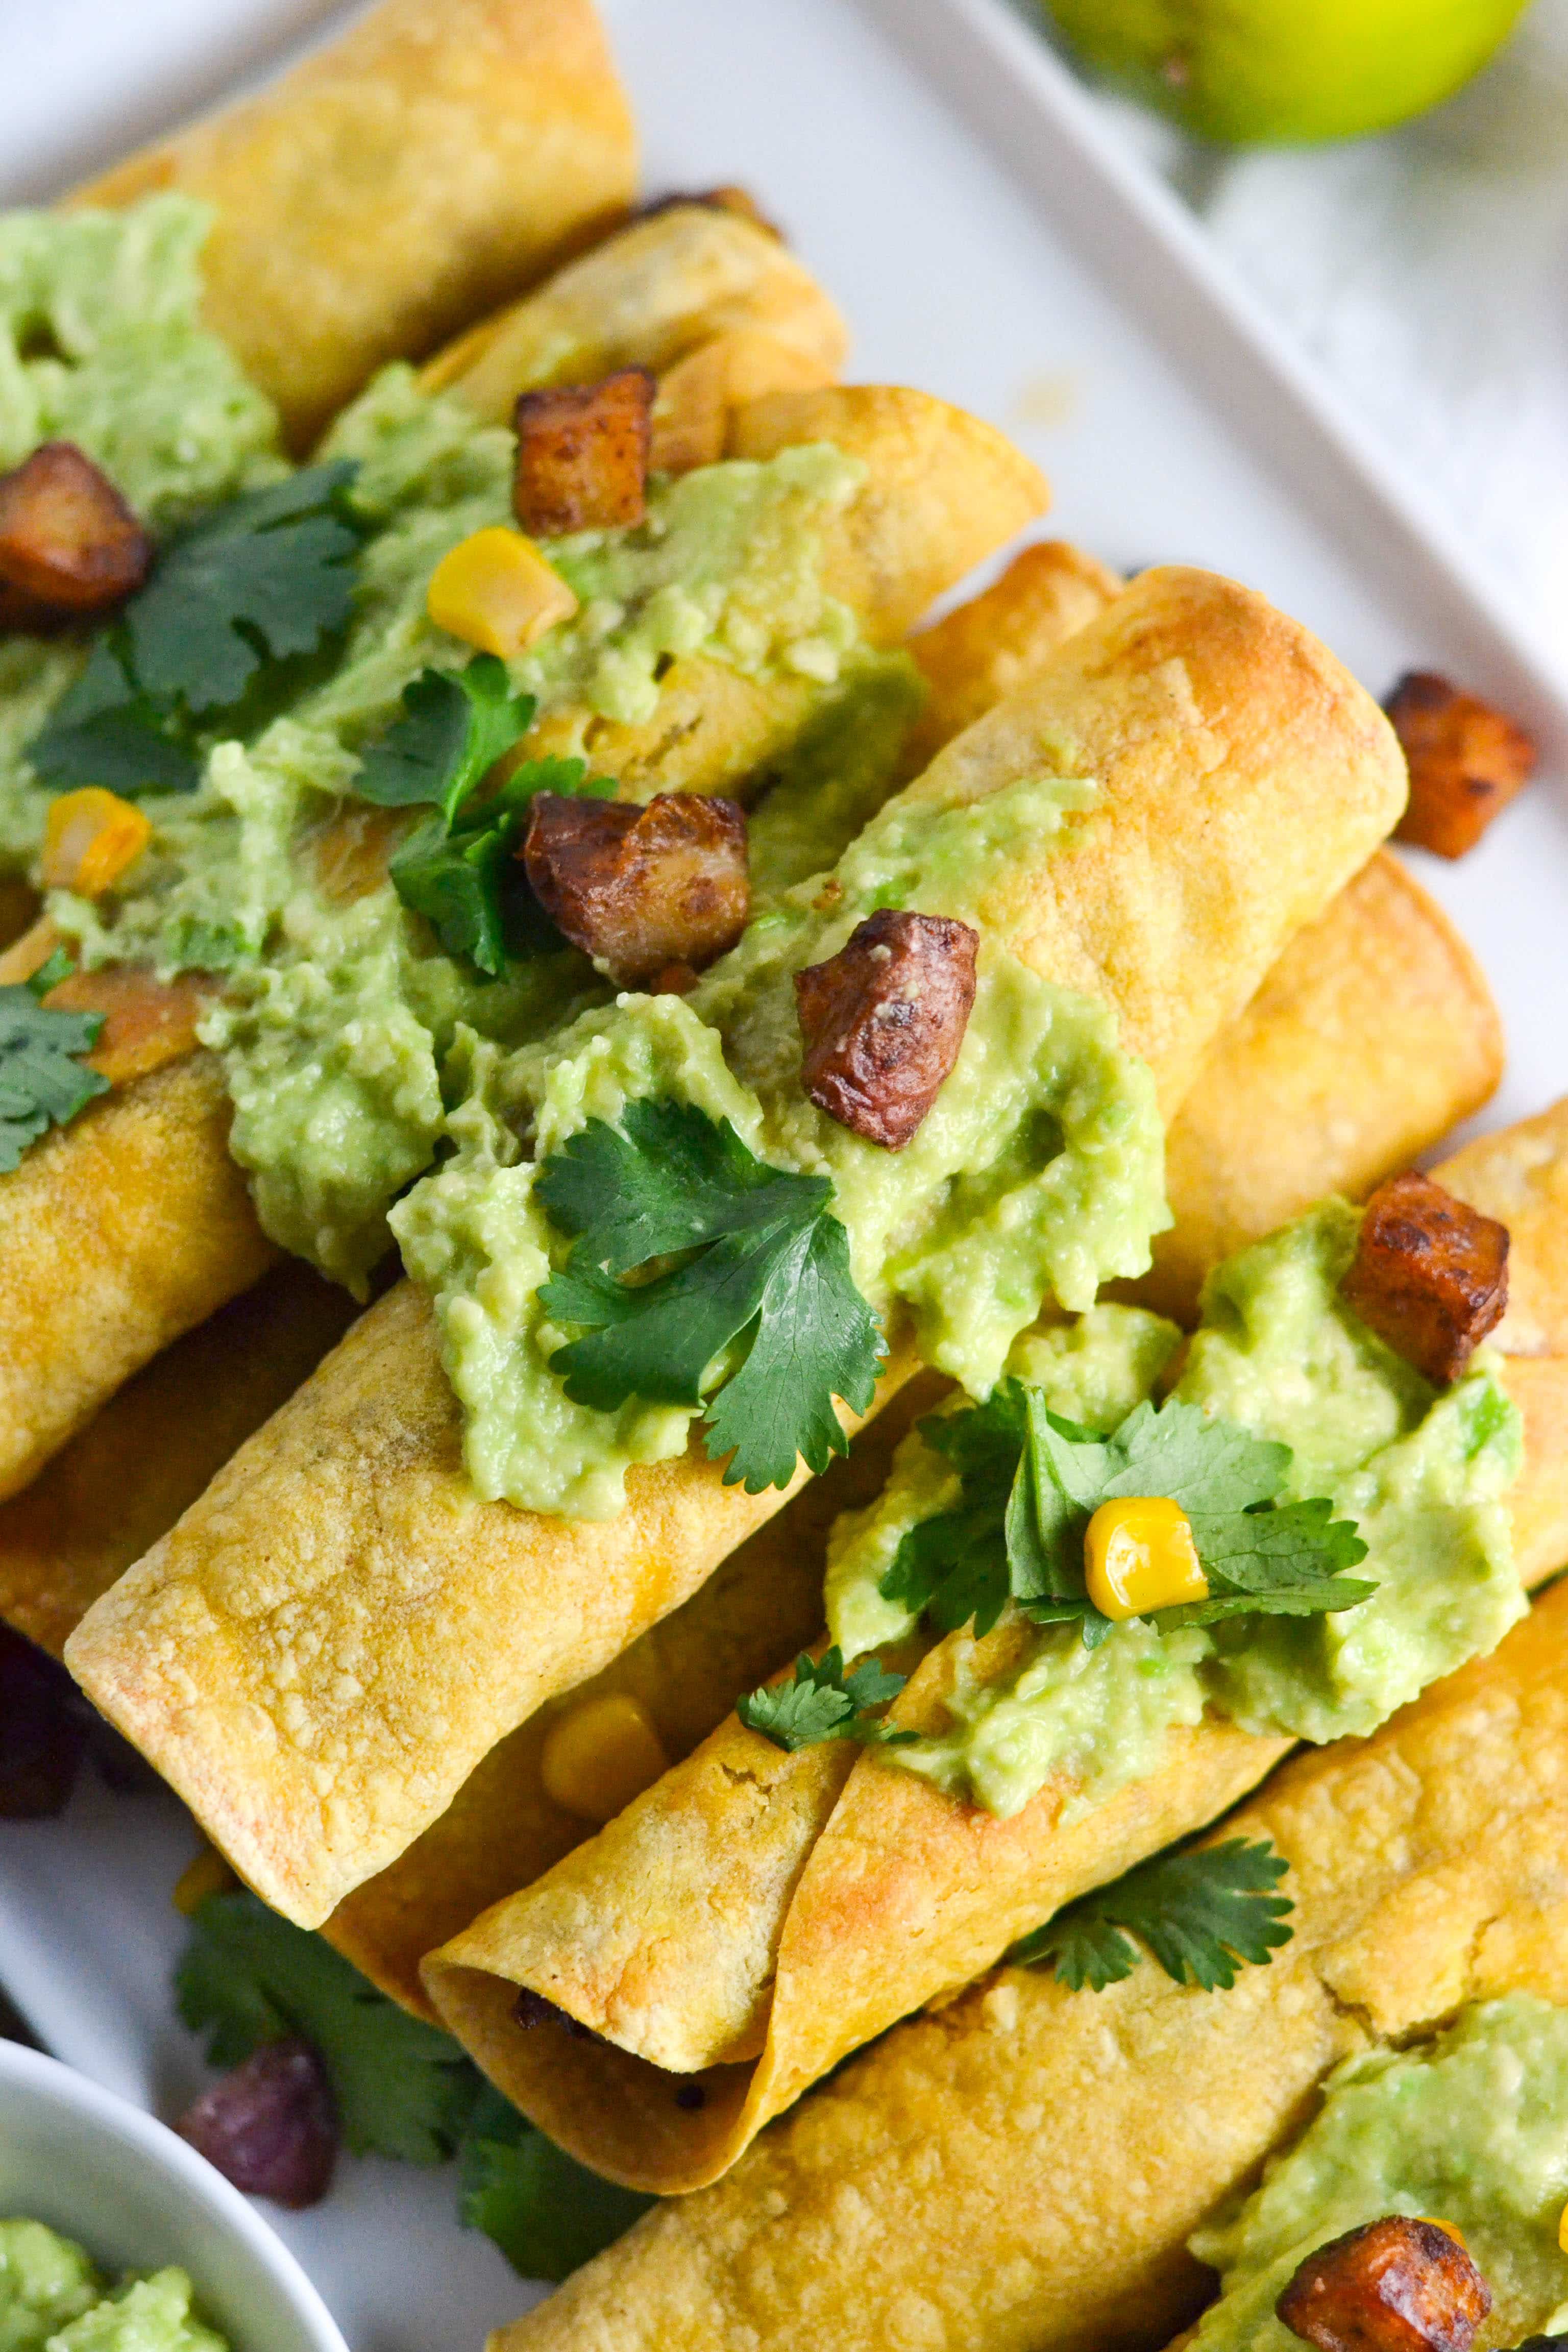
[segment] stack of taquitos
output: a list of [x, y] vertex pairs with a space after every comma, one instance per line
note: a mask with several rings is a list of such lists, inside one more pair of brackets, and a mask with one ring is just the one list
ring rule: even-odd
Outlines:
[[[458, 1413], [436, 1351], [428, 1303], [405, 1285], [365, 1315], [321, 1370], [241, 1454], [167, 1539], [88, 1615], [67, 1655], [91, 1696], [146, 1752], [260, 1894], [302, 1924], [314, 1924], [437, 1817], [481, 1756], [553, 1692], [585, 1679], [688, 1594], [783, 1498], [745, 1496], [700, 1453], [632, 1471], [623, 1516], [586, 1526], [473, 1502], [459, 1465]], [[1249, 593], [1197, 572], [1149, 573], [1068, 646], [1036, 685], [965, 733], [910, 792], [972, 803], [1025, 775], [1083, 772], [1100, 784], [1100, 814], [1058, 849], [1024, 853], [1005, 883], [1026, 964], [1114, 1008], [1125, 1047], [1152, 1065], [1164, 1107], [1173, 1111], [1214, 1037], [1241, 1009], [1287, 941], [1362, 865], [1403, 803], [1404, 765], [1381, 713], [1318, 645]]]
[[1228, 1992], [1178, 1987], [1149, 1962], [1104, 1992], [1069, 1991], [1046, 1973], [1007, 1967], [934, 2014], [900, 2027], [772, 2127], [723, 2181], [650, 2214], [532, 2315], [489, 2339], [494, 2352], [669, 2352], [736, 2342], [767, 2352], [822, 2340], [858, 2352], [940, 2344], [945, 2352], [1040, 2352], [1158, 2346], [1198, 2308], [1206, 2279], [1184, 2245], [1305, 2122], [1325, 2074], [1349, 2053], [1430, 2032], [1461, 2003], [1519, 1990], [1568, 2001], [1568, 1583], [1555, 1586], [1491, 1656], [1436, 1685], [1372, 1737], [1299, 1755], [1225, 1824], [1225, 1837], [1270, 1838], [1290, 1865], [1293, 1938], [1265, 1968], [1247, 1968]]
[[[1221, 1202], [1225, 1249], [1269, 1229], [1328, 1187], [1360, 1193], [1475, 1109], [1495, 1081], [1499, 1064], [1496, 1014], [1474, 965], [1441, 914], [1383, 852], [1320, 920], [1297, 937], [1245, 1013], [1218, 1041], [1169, 1139], [1173, 1230], [1156, 1247], [1201, 1265]], [[427, 2007], [417, 1969], [423, 1955], [557, 1861], [591, 1826], [551, 1800], [539, 1777], [542, 1744], [563, 1710], [612, 1689], [632, 1693], [647, 1709], [667, 1757], [678, 1760], [711, 1730], [736, 1699], [812, 1638], [819, 1622], [825, 1535], [838, 1509], [871, 1499], [909, 1416], [930, 1402], [921, 1382], [857, 1441], [853, 1461], [832, 1469], [730, 1559], [701, 1591], [571, 1698], [552, 1703], [481, 1762], [445, 1815], [395, 1864], [345, 1900], [326, 1933], [381, 1986], [412, 2006]], [[192, 1503], [240, 1441], [289, 1395], [344, 1325], [350, 1303], [298, 1265], [287, 1265], [133, 1380], [23, 1495], [0, 1510], [0, 1614], [57, 1650], [86, 1608]], [[1033, 672], [1118, 590], [1114, 577], [1071, 548], [1050, 543], [1026, 550], [999, 583], [910, 642], [932, 693], [920, 732], [929, 754]], [[1319, 1069], [1324, 1051], [1332, 1052], [1339, 1083], [1334, 1120], [1318, 1119]], [[1253, 1139], [1267, 1130], [1277, 1146], [1259, 1165]]]
[[[188, 992], [184, 1019], [164, 1030], [157, 1055], [67, 1128], [44, 1138], [0, 1183], [0, 1315], [13, 1341], [0, 1373], [0, 1494], [16, 1493], [141, 1365], [254, 1282], [277, 1253], [261, 1232], [228, 1146], [229, 1109], [220, 1066], [195, 1045], [201, 999]], [[942, 403], [910, 390], [862, 387], [776, 395], [750, 404], [735, 438], [752, 457], [827, 439], [864, 465], [864, 481], [848, 503], [823, 520], [818, 561], [824, 583], [857, 613], [869, 643], [892, 646], [937, 595], [1038, 512], [1047, 496], [1038, 474], [997, 432]], [[646, 798], [662, 787], [747, 793], [807, 730], [827, 692], [803, 677], [754, 677], [693, 656], [669, 666], [653, 719], [637, 726], [552, 711], [530, 747], [548, 751], [574, 725], [589, 755], [620, 780], [625, 797]], [[747, 287], [771, 310], [784, 280], [796, 332], [833, 344], [837, 314], [776, 244], [745, 220], [690, 205], [657, 217], [592, 257], [595, 289], [618, 319], [623, 345], [636, 343], [635, 310], [657, 343], [671, 332], [671, 315], [698, 325], [717, 255], [738, 308]], [[73, 986], [79, 1009], [113, 1003], [113, 971]], [[20, 941], [0, 976], [23, 979], [51, 944], [40, 936], [28, 963]]]
[[[1033, 1925], [1173, 1839], [1201, 1828], [1262, 1779], [1291, 1745], [1215, 1717], [1171, 1733], [1161, 1763], [1106, 1799], [1085, 1803], [1065, 1770], [1009, 1820], [962, 1803], [840, 1741], [779, 1754], [731, 1717], [694, 1756], [530, 1891], [497, 1907], [427, 1963], [426, 1980], [442, 2018], [524, 2112], [595, 2168], [644, 2188], [684, 2190], [717, 2178], [763, 2124], [864, 2040], [980, 1972]], [[1537, 1120], [1469, 1148], [1438, 1172], [1453, 1192], [1510, 1223], [1518, 1305], [1500, 1330], [1508, 1387], [1525, 1421], [1525, 1471], [1509, 1498], [1518, 1566], [1528, 1587], [1568, 1559], [1568, 1334], [1561, 1218], [1568, 1179], [1568, 1103]], [[524, 1985], [614, 2042], [517, 2030], [510, 2011]], [[939, 1716], [954, 1644], [931, 1651], [897, 1712], [918, 1726]], [[669, 2067], [703, 2071], [701, 2108], [678, 2105]]]

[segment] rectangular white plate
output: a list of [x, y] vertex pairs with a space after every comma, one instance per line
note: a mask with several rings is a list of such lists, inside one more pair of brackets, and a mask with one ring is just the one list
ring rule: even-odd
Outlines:
[[[1051, 527], [1127, 568], [1165, 558], [1206, 563], [1251, 582], [1316, 628], [1380, 695], [1409, 666], [1442, 668], [1513, 708], [1542, 739], [1546, 773], [1468, 861], [1419, 866], [1481, 955], [1505, 1012], [1512, 1058], [1489, 1125], [1540, 1108], [1568, 1083], [1563, 942], [1568, 934], [1568, 698], [1528, 625], [1240, 296], [1186, 215], [1111, 145], [1087, 99], [1001, 0], [605, 0], [644, 130], [649, 189], [747, 182], [838, 297], [856, 329], [855, 374], [919, 383], [995, 419], [1041, 460], [1057, 488]], [[85, 1792], [61, 1823], [0, 1828], [0, 1977], [50, 2046], [96, 2077], [170, 2114], [202, 2079], [193, 2044], [170, 2016], [166, 1974], [183, 1932], [167, 1895], [192, 1842], [178, 1808]], [[130, 11], [103, 0], [56, 0], [48, 11], [9, 12], [0, 104], [0, 201], [39, 197], [307, 36], [321, 37], [345, 13], [310, 0], [164, 0]], [[452, 2177], [351, 2164], [324, 2208], [281, 2222], [359, 2352], [475, 2352], [482, 2333], [531, 2300], [491, 2248], [454, 2226]]]

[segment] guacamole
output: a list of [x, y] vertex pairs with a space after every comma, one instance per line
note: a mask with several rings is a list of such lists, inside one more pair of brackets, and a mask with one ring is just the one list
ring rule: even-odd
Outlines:
[[1436, 2219], [1456, 2227], [1493, 2292], [1493, 2308], [1478, 2338], [1479, 2352], [1568, 2327], [1568, 2258], [1559, 2245], [1560, 2220], [1568, 2199], [1568, 2011], [1531, 1996], [1517, 1995], [1469, 2007], [1435, 2042], [1407, 2051], [1381, 2050], [1352, 2058], [1330, 2077], [1321, 2112], [1297, 2145], [1271, 2163], [1261, 2185], [1233, 2217], [1194, 2236], [1192, 2252], [1221, 2273], [1219, 2297], [1197, 2325], [1193, 2352], [1290, 2352], [1299, 2341], [1273, 2314], [1278, 2296], [1307, 2253], [1353, 2227], [1392, 2214]]
[[[847, 1227], [854, 1283], [876, 1308], [908, 1310], [923, 1357], [983, 1395], [1001, 1373], [1011, 1344], [1048, 1300], [1087, 1308], [1101, 1281], [1146, 1265], [1149, 1235], [1163, 1223], [1163, 1135], [1150, 1071], [1120, 1050], [1108, 1008], [1040, 979], [1011, 951], [1005, 891], [1093, 802], [1092, 788], [1073, 778], [1024, 779], [975, 805], [951, 806], [936, 794], [900, 794], [865, 828], [831, 872], [783, 894], [685, 999], [628, 995], [585, 1015], [552, 1044], [508, 1055], [467, 1045], [467, 1094], [447, 1122], [455, 1154], [397, 1205], [392, 1219], [408, 1269], [434, 1293], [448, 1373], [467, 1412], [467, 1465], [479, 1494], [562, 1515], [600, 1518], [622, 1507], [626, 1467], [680, 1451], [695, 1410], [630, 1403], [614, 1415], [571, 1403], [548, 1362], [568, 1335], [547, 1323], [537, 1293], [568, 1246], [533, 1195], [537, 1166], [593, 1117], [614, 1122], [630, 1097], [675, 1097], [730, 1123], [762, 1160], [832, 1181], [834, 1211]], [[794, 973], [837, 951], [866, 914], [889, 905], [985, 922], [978, 991], [959, 1058], [917, 1137], [898, 1154], [868, 1143], [818, 1111], [802, 1090]]]
[[[1441, 1393], [1359, 1322], [1337, 1287], [1354, 1253], [1360, 1212], [1332, 1201], [1226, 1263], [1212, 1276], [1175, 1395], [1293, 1449], [1284, 1502], [1328, 1495], [1338, 1517], [1355, 1519], [1370, 1554], [1355, 1573], [1378, 1586], [1373, 1597], [1348, 1612], [1300, 1617], [1255, 1615], [1163, 1633], [1150, 1620], [1121, 1622], [1090, 1652], [1072, 1623], [1037, 1628], [1025, 1660], [999, 1681], [982, 1678], [961, 1635], [950, 1730], [884, 1753], [889, 1767], [916, 1771], [1004, 1816], [1016, 1812], [1058, 1770], [1073, 1775], [1077, 1811], [1157, 1769], [1171, 1727], [1196, 1723], [1210, 1708], [1260, 1734], [1324, 1740], [1370, 1731], [1433, 1681], [1494, 1646], [1524, 1610], [1504, 1497], [1522, 1462], [1518, 1415], [1484, 1364]], [[904, 1530], [956, 1501], [957, 1481], [916, 1432], [904, 1444], [883, 1497], [834, 1531], [827, 1574], [828, 1628], [848, 1654], [910, 1631], [910, 1612], [879, 1591]], [[1120, 1344], [1148, 1396], [1163, 1366], [1155, 1339], [1101, 1321], [1081, 1344], [1100, 1351]], [[1054, 1411], [1053, 1364], [1026, 1351], [1063, 1347], [1050, 1333], [1016, 1351], [1010, 1370], [1044, 1381]], [[1130, 1409], [1126, 1382], [1108, 1386], [1101, 1429]]]
[[112, 2284], [98, 2272], [81, 2247], [35, 2220], [0, 2220], [0, 2352], [228, 2352], [226, 2339], [193, 2315], [193, 2285], [185, 2272], [172, 2266], [146, 2275], [131, 2274]]
[[[162, 536], [200, 510], [284, 473], [277, 415], [267, 399], [247, 383], [223, 344], [200, 325], [199, 251], [211, 222], [206, 206], [166, 193], [120, 214], [20, 211], [0, 214], [0, 472], [16, 466], [43, 441], [66, 438], [79, 446], [107, 473], [149, 530]], [[22, 871], [37, 853], [49, 797], [33, 782], [22, 751], [84, 665], [79, 642], [0, 636], [0, 869]]]

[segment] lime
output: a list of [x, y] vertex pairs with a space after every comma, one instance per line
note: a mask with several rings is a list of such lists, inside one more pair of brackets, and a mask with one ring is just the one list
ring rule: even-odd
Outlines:
[[1356, 136], [1391, 127], [1450, 96], [1489, 58], [1528, 5], [1528, 0], [1045, 0], [1048, 11], [1081, 57], [1205, 138], [1231, 143], [1311, 142]]

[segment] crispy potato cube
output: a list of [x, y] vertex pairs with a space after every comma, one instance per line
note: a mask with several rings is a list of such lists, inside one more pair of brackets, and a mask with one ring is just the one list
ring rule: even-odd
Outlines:
[[0, 478], [0, 626], [26, 626], [28, 614], [41, 621], [108, 611], [142, 583], [152, 564], [153, 544], [113, 484], [77, 446], [64, 441], [39, 446], [23, 464]]
[[1506, 1226], [1473, 1209], [1426, 1176], [1413, 1171], [1394, 1178], [1374, 1192], [1368, 1202], [1354, 1260], [1342, 1285], [1342, 1295], [1365, 1324], [1439, 1387], [1460, 1377], [1477, 1346], [1499, 1324], [1507, 1307], [1509, 1236]]
[[1493, 2302], [1488, 2284], [1460, 2242], [1436, 2222], [1394, 2215], [1357, 2228], [1317, 2249], [1303, 2261], [1276, 2304], [1278, 2316], [1292, 2332], [1323, 2352], [1468, 2352]]
[[658, 386], [650, 371], [635, 367], [621, 370], [593, 385], [554, 388], [524, 394], [517, 402], [513, 418], [518, 439], [513, 499], [516, 519], [526, 532], [546, 540], [585, 530], [631, 526], [644, 520], [650, 444], [650, 415]]
[[669, 981], [671, 966], [694, 972], [736, 942], [750, 911], [745, 813], [731, 801], [693, 793], [660, 793], [646, 805], [541, 793], [533, 796], [522, 856], [531, 886], [544, 910], [566, 937], [603, 965], [620, 986]]
[[1410, 801], [1394, 836], [1453, 860], [1467, 853], [1528, 781], [1537, 761], [1532, 738], [1500, 710], [1433, 673], [1413, 672], [1401, 678], [1385, 708], [1406, 755], [1410, 774]]
[[850, 1130], [889, 1150], [902, 1149], [919, 1130], [961, 1049], [975, 992], [978, 935], [972, 928], [952, 919], [885, 908], [860, 923], [838, 954], [795, 975], [798, 1015], [805, 1045], [802, 1076], [806, 1095], [827, 1115]]

